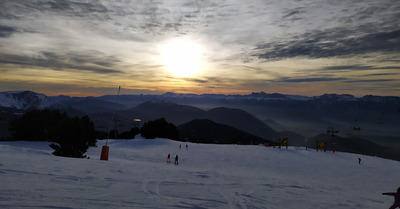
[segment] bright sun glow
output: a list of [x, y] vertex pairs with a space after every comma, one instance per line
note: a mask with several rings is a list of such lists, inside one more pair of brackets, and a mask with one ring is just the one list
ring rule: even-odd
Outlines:
[[168, 42], [161, 47], [161, 51], [164, 64], [167, 70], [175, 76], [180, 77], [192, 77], [201, 70], [202, 66], [202, 55], [203, 51], [201, 45], [191, 40], [182, 38], [177, 38], [179, 39], [174, 39]]

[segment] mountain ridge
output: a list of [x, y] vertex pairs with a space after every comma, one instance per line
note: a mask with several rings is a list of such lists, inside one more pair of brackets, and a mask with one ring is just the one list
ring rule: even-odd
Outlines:
[[[388, 96], [366, 95], [359, 98], [349, 94], [328, 94], [328, 93], [318, 96], [312, 96], [292, 95], [276, 93], [255, 92], [245, 95], [205, 94], [180, 94], [168, 92], [160, 95], [120, 95], [119, 98], [118, 103], [123, 104], [130, 103], [124, 101], [128, 101], [137, 100], [139, 104], [145, 101], [158, 99], [159, 100], [169, 100], [171, 101], [183, 99], [208, 100], [223, 101], [230, 101], [234, 100], [239, 101], [255, 101], [259, 102], [292, 100], [293, 101], [320, 101], [322, 100], [332, 102], [365, 102], [386, 103], [390, 103], [400, 105], [400, 97], [396, 96]], [[105, 95], [96, 97], [92, 96], [82, 97], [73, 97], [64, 95], [54, 96], [50, 96], [32, 91], [26, 90], [28, 91], [8, 91], [0, 92], [0, 106], [7, 107], [13, 107], [12, 102], [16, 103], [22, 99], [29, 100], [29, 97], [35, 97], [42, 101], [49, 100], [56, 104], [61, 101], [89, 99], [88, 98], [101, 100], [115, 103], [116, 95]], [[18, 105], [13, 106], [22, 110], [25, 107]], [[40, 107], [45, 107], [45, 105]], [[127, 108], [129, 108], [128, 104]]]

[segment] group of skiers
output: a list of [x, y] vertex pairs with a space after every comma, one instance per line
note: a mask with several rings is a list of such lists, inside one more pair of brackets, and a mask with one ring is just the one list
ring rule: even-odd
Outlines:
[[[167, 163], [171, 163], [170, 154], [168, 154], [167, 159]], [[174, 164], [178, 164], [178, 155], [176, 155]]]
[[[171, 156], [172, 155], [168, 154], [167, 159], [167, 163], [171, 163]], [[178, 165], [179, 164], [178, 159], [178, 155], [176, 155], [175, 159], [174, 164]], [[186, 150], [188, 150], [188, 146], [186, 143]], [[181, 145], [179, 145], [179, 149], [181, 149]]]

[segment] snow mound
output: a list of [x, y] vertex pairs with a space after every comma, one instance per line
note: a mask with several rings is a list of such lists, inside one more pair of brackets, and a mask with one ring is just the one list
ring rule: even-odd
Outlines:
[[[381, 196], [382, 192], [394, 191], [399, 186], [398, 175], [400, 171], [400, 163], [396, 161], [344, 153], [318, 152], [309, 149], [294, 147], [287, 149], [268, 148], [261, 146], [217, 145], [186, 143], [162, 139], [147, 140], [142, 139], [132, 140], [111, 140], [107, 142], [110, 148], [109, 161], [100, 161], [101, 147], [106, 141], [98, 141], [98, 147], [89, 149], [87, 153], [91, 159], [79, 159], [58, 157], [51, 155], [52, 151], [47, 142], [0, 142], [0, 173], [1, 177], [0, 196], [0, 208], [214, 208], [327, 208], [331, 209], [368, 208], [388, 208], [394, 200], [390, 196]], [[179, 155], [179, 165], [165, 163], [168, 153], [174, 162], [175, 155]], [[363, 160], [358, 165], [358, 156]]]

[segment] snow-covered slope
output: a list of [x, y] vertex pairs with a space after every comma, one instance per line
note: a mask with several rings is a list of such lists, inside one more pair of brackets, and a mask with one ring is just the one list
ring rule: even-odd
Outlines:
[[[113, 140], [108, 143], [110, 148], [109, 161], [100, 161], [99, 157], [104, 140], [98, 142], [99, 147], [89, 149], [88, 154], [91, 159], [78, 159], [58, 157], [51, 155], [51, 149], [46, 142], [0, 142], [0, 208], [266, 208], [271, 209], [294, 208], [310, 208], [342, 209], [361, 208], [365, 209], [388, 208], [393, 201], [392, 197], [380, 195], [382, 192], [393, 191], [399, 186], [400, 163], [396, 161], [344, 153], [318, 152], [301, 148], [277, 149], [260, 146], [214, 145], [188, 143], [188, 150], [185, 143], [161, 139], [150, 140], [136, 139], [134, 140]], [[179, 154], [179, 165], [167, 164], [165, 159], [170, 152], [172, 158]], [[363, 160], [358, 165], [358, 156]]]

